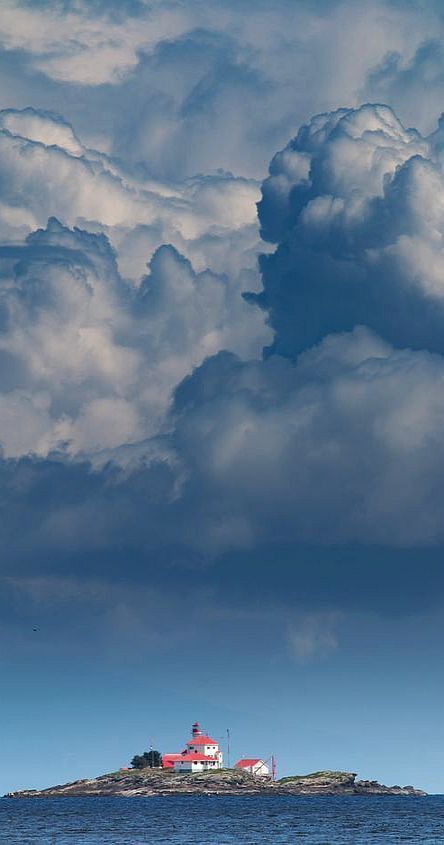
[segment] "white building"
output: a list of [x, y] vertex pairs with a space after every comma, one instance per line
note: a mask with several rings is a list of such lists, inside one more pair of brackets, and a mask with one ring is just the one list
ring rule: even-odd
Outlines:
[[257, 777], [268, 777], [270, 774], [270, 770], [268, 766], [265, 762], [260, 759], [256, 758], [247, 758], [239, 760], [235, 765], [235, 768], [244, 770], [253, 775]]
[[204, 755], [198, 752], [194, 752], [192, 753], [185, 753], [181, 755], [180, 759], [175, 760], [173, 766], [175, 772], [197, 772], [213, 770], [220, 768], [219, 762], [216, 757], [212, 757]]
[[164, 768], [172, 769], [176, 772], [195, 772], [216, 770], [222, 768], [223, 762], [223, 755], [218, 743], [209, 736], [201, 731], [199, 723], [195, 722], [192, 727], [192, 737], [186, 744], [186, 748], [182, 753], [164, 754], [162, 758]]

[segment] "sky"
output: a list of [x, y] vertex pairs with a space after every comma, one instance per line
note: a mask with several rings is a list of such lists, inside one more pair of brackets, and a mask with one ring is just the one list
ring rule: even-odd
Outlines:
[[0, 791], [40, 787], [115, 770], [152, 745], [165, 753], [182, 749], [195, 719], [223, 743], [230, 729], [232, 763], [241, 756], [276, 757], [279, 776], [325, 769], [353, 770], [363, 777], [444, 793], [443, 669], [444, 545], [444, 11], [435, 0], [372, 0], [368, 4], [331, 0], [3, 0], [0, 11], [0, 728], [1, 742]]

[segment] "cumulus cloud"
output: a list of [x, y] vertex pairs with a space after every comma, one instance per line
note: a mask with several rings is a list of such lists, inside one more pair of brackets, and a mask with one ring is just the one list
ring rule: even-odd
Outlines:
[[[212, 175], [200, 175], [181, 183], [163, 183], [144, 177], [127, 177], [116, 163], [102, 153], [85, 148], [68, 122], [56, 114], [28, 109], [0, 111], [0, 212], [5, 223], [3, 238], [20, 238], [39, 226], [45, 226], [48, 218], [54, 215], [67, 226], [80, 225], [106, 234], [117, 249], [123, 272], [137, 282], [149, 259], [160, 244], [170, 242], [197, 264], [198, 269], [210, 268], [236, 275], [244, 269], [255, 274], [258, 245], [255, 204], [259, 195], [259, 185], [254, 181], [220, 171]], [[219, 253], [228, 251], [231, 256], [222, 269]]]
[[56, 1], [43, 4], [23, 2], [19, 0], [7, 0], [2, 5], [0, 24], [0, 38], [5, 50], [24, 50], [31, 55], [35, 69], [58, 81], [78, 83], [84, 85], [99, 85], [109, 81], [114, 82], [138, 63], [138, 50], [143, 46], [147, 49], [163, 38], [181, 33], [187, 25], [187, 17], [172, 4], [163, 9], [161, 3], [154, 3], [146, 16], [146, 26], [142, 30], [135, 11], [146, 11], [145, 4], [122, 4], [120, 10], [116, 4], [92, 4], [83, 0], [65, 5]]
[[156, 653], [174, 660], [184, 647], [198, 649], [203, 636], [222, 668], [228, 652], [238, 655], [231, 672], [245, 671], [245, 650], [267, 655], [293, 679], [328, 659], [346, 661], [351, 650], [406, 649], [414, 613], [425, 640], [439, 637], [439, 622], [428, 628], [424, 612], [441, 611], [443, 591], [444, 340], [444, 137], [441, 113], [443, 12], [439, 1], [375, 0], [364, 6], [348, 0], [256, 0], [207, 0], [5, 0], [0, 7], [0, 587], [1, 635], [6, 653], [56, 657], [60, 651], [156, 662]]
[[34, 452], [42, 455], [65, 444], [70, 452], [91, 451], [115, 447], [151, 436], [160, 429], [174, 386], [209, 355], [227, 347], [247, 356], [260, 348], [264, 324], [242, 298], [238, 287], [231, 288], [228, 279], [207, 271], [196, 273], [188, 261], [171, 246], [160, 247], [152, 258], [148, 273], [136, 289], [122, 281], [114, 255], [107, 238], [77, 229], [70, 230], [53, 218], [46, 229], [31, 234], [23, 247], [0, 249], [2, 317], [0, 352], [3, 359], [1, 378], [2, 400], [0, 410], [1, 443], [6, 457]]
[[207, 356], [227, 347], [244, 356], [257, 356], [270, 334], [261, 315], [246, 304], [241, 293], [251, 285], [258, 289], [257, 257], [258, 238], [255, 220], [256, 183], [221, 172], [211, 176], [200, 176], [177, 186], [126, 178], [108, 157], [85, 148], [70, 125], [60, 115], [29, 109], [0, 111], [0, 214], [6, 246], [0, 247], [2, 315], [0, 343], [2, 359], [1, 441], [6, 457], [34, 452], [42, 455], [59, 446], [73, 452], [114, 448], [151, 436], [160, 429], [174, 386]]
[[263, 261], [264, 293], [255, 299], [268, 309], [276, 337], [276, 349], [291, 356], [317, 342], [330, 331], [349, 330], [359, 323], [365, 323], [395, 345], [442, 351], [443, 264], [442, 249], [443, 227], [442, 207], [443, 189], [441, 130], [424, 139], [416, 130], [406, 130], [389, 107], [365, 105], [357, 110], [343, 110], [314, 118], [285, 149], [273, 159], [259, 208], [264, 237], [280, 243], [276, 252]]
[[230, 1], [180, 4], [170, 0], [113, 2], [5, 0], [0, 11], [0, 106], [31, 105], [65, 113], [89, 146], [99, 146], [124, 160], [132, 168], [141, 166], [157, 178], [182, 178], [220, 167], [260, 179], [272, 152], [314, 111], [331, 110], [344, 103], [356, 106], [368, 75], [391, 52], [411, 57], [422, 41], [435, 37], [443, 25], [436, 4], [401, 4], [379, 0], [360, 8], [351, 0], [301, 0], [296, 5], [280, 0], [256, 3], [254, 19], [249, 4]]
[[[141, 53], [140, 64], [122, 85], [127, 96], [112, 142], [114, 152], [129, 162], [143, 161], [160, 173], [188, 175], [203, 167], [207, 169], [219, 166], [256, 177], [262, 174], [270, 154], [313, 109], [333, 109], [343, 102], [357, 104], [361, 98], [356, 92], [362, 88], [369, 71], [391, 50], [406, 51], [418, 45], [418, 34], [433, 32], [433, 22], [411, 10], [401, 13], [392, 3], [371, 3], [364, 10], [352, 2], [300, 3], [292, 7], [285, 0], [273, 4], [263, 3], [256, 7], [255, 20], [236, 4], [226, 2], [221, 15], [221, 4], [206, 5], [211, 17], [205, 22], [199, 14], [198, 25], [178, 37], [161, 43], [149, 54]], [[135, 99], [138, 105], [137, 116], [129, 112], [128, 105]]]
[[[444, 367], [441, 357], [427, 352], [396, 351], [362, 327], [351, 334], [329, 337], [318, 347], [306, 352], [296, 365], [275, 355], [266, 361], [245, 363], [226, 352], [208, 360], [178, 389], [169, 432], [160, 440], [129, 447], [124, 460], [119, 450], [109, 450], [106, 465], [74, 462], [54, 455], [51, 460], [8, 462], [2, 466], [2, 488], [9, 517], [3, 528], [4, 542], [17, 546], [14, 536], [18, 519], [33, 549], [105, 550], [128, 545], [144, 550], [145, 559], [177, 559], [183, 563], [217, 557], [231, 550], [255, 550], [258, 557], [273, 555], [276, 542], [287, 547], [302, 541], [316, 544], [358, 543], [401, 546], [432, 545], [443, 541], [442, 511], [444, 446], [442, 435]], [[27, 512], [28, 502], [34, 502], [32, 517]]]
[[316, 542], [428, 543], [442, 541], [441, 507], [442, 495], [441, 468], [444, 443], [441, 436], [443, 368], [442, 358], [425, 352], [396, 351], [362, 327], [350, 334], [331, 336], [300, 357], [296, 366], [275, 355], [263, 363], [246, 364], [222, 355], [203, 365], [179, 390], [176, 398], [178, 418], [176, 437], [182, 454], [186, 454], [201, 489], [205, 490], [209, 513], [217, 501], [229, 502], [231, 515], [243, 518], [243, 536], [250, 542], [269, 542], [276, 534], [282, 542], [296, 538]]
[[[443, 360], [439, 353], [442, 333], [440, 272], [442, 219], [441, 133], [426, 138], [404, 127], [388, 107], [368, 106], [315, 117], [272, 163], [259, 211], [265, 236], [280, 241], [275, 253], [263, 259], [264, 293], [242, 298], [238, 277], [224, 277], [209, 270], [198, 271], [172, 246], [164, 245], [153, 254], [148, 273], [139, 284], [128, 284], [121, 276], [114, 252], [105, 236], [69, 228], [56, 221], [28, 236], [25, 246], [2, 248], [2, 439], [6, 457], [63, 450], [69, 455], [93, 458], [95, 532], [107, 534], [109, 477], [101, 475], [104, 460], [127, 467], [112, 477], [113, 497], [125, 496], [139, 474], [142, 492], [130, 521], [144, 511], [144, 498], [154, 482], [162, 491], [156, 509], [158, 525], [167, 524], [173, 501], [177, 521], [174, 541], [198, 554], [269, 543], [276, 534], [284, 541], [365, 542], [404, 544], [441, 542], [441, 439]], [[216, 181], [201, 179], [192, 187], [203, 214], [226, 214]], [[88, 504], [59, 513], [51, 535], [75, 536]], [[264, 361], [258, 354], [265, 335], [261, 314], [251, 299], [268, 310], [276, 341]], [[139, 537], [153, 530], [149, 503]], [[196, 534], [190, 516], [198, 506], [200, 527]], [[125, 535], [125, 507], [118, 522]], [[174, 390], [174, 406], [166, 414]]]
[[[276, 355], [263, 362], [244, 362], [226, 352], [207, 360], [178, 390], [168, 433], [160, 440], [127, 447], [133, 458], [123, 460], [115, 449], [97, 466], [54, 456], [48, 461], [7, 462], [2, 469], [2, 488], [9, 517], [3, 528], [4, 542], [14, 533], [17, 519], [22, 522], [24, 535], [32, 535], [32, 549], [107, 549], [128, 545], [143, 549], [148, 563], [152, 556], [185, 562], [214, 558], [233, 550], [256, 550], [257, 556], [274, 556], [276, 543], [289, 547], [294, 543], [338, 544], [356, 543], [402, 546], [432, 545], [444, 541], [442, 520], [444, 443], [442, 436], [444, 365], [441, 357], [430, 353], [395, 350], [362, 327], [352, 333], [327, 338], [320, 346], [306, 352], [296, 365]], [[35, 501], [31, 522], [25, 512], [29, 501]]]
[[75, 156], [81, 156], [85, 151], [70, 125], [58, 115], [35, 110], [29, 107], [23, 110], [11, 109], [2, 110], [0, 114], [0, 128], [8, 131], [12, 134], [31, 141], [39, 142], [47, 146], [56, 146]]
[[298, 537], [312, 542], [442, 543], [441, 504], [443, 348], [442, 273], [443, 198], [441, 130], [425, 139], [416, 130], [406, 130], [388, 107], [368, 105], [317, 117], [273, 160], [259, 209], [265, 237], [279, 241], [276, 252], [263, 260], [264, 293], [249, 298], [267, 309], [276, 340], [265, 362], [245, 362], [222, 354], [204, 363], [176, 392], [174, 441], [180, 455], [187, 457], [191, 485], [204, 491], [209, 520], [199, 539], [208, 545], [227, 542], [218, 523], [216, 502], [230, 503], [224, 513], [231, 522], [230, 541], [241, 544], [267, 543], [274, 534], [289, 542]]
[[[276, 251], [261, 258], [264, 291], [242, 296], [247, 281], [255, 282], [254, 183], [225, 173], [196, 177], [180, 185], [154, 183], [122, 173], [116, 161], [87, 149], [68, 124], [54, 115], [27, 111], [0, 113], [0, 137], [8, 164], [0, 172], [8, 206], [18, 209], [25, 189], [37, 224], [54, 204], [62, 217], [0, 249], [0, 377], [0, 433], [5, 459], [0, 466], [8, 512], [4, 543], [20, 523], [28, 548], [106, 552], [118, 544], [142, 549], [148, 560], [173, 557], [184, 564], [240, 551], [268, 549], [276, 543], [374, 543], [402, 546], [442, 543], [443, 383], [442, 238], [444, 230], [441, 128], [428, 137], [404, 126], [389, 107], [370, 104], [314, 117], [272, 162], [259, 207], [263, 235]], [[322, 651], [329, 644], [313, 623], [292, 633], [295, 653]], [[144, 253], [149, 273], [136, 275]], [[40, 494], [31, 516], [27, 509]]]

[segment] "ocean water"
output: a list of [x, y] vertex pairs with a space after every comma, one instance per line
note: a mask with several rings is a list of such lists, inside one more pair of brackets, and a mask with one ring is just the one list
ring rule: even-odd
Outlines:
[[433, 796], [419, 799], [390, 797], [327, 797], [307, 798], [280, 796], [265, 797], [211, 796], [143, 798], [81, 798], [14, 800], [0, 799], [0, 845], [163, 845], [275, 845], [383, 845], [395, 843], [420, 843], [424, 845], [444, 845], [444, 796]]

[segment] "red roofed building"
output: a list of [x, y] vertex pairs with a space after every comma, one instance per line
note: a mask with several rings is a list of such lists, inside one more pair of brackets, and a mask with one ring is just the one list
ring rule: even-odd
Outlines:
[[269, 768], [265, 762], [260, 759], [256, 758], [245, 758], [240, 760], [235, 764], [235, 768], [244, 770], [253, 775], [259, 777], [267, 777], [271, 774]]
[[213, 770], [222, 768], [223, 762], [223, 756], [218, 743], [205, 733], [200, 730], [199, 723], [195, 722], [192, 727], [192, 737], [186, 744], [186, 748], [181, 754], [173, 753], [162, 754], [162, 762], [163, 768], [172, 769], [176, 772], [193, 772]]

